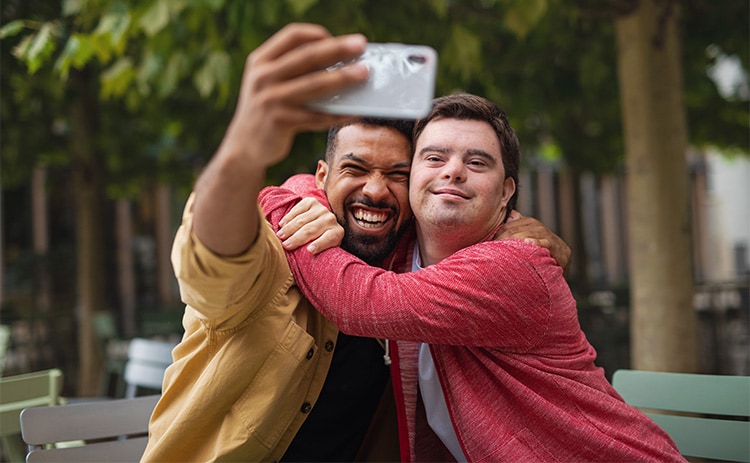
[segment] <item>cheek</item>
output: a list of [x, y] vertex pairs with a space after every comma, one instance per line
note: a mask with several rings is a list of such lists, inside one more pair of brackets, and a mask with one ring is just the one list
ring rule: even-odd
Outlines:
[[398, 183], [400, 184], [395, 184], [390, 187], [390, 190], [394, 196], [400, 204], [408, 203], [409, 195], [409, 184]]
[[330, 205], [334, 213], [339, 214], [343, 212], [344, 208], [344, 203], [346, 199], [347, 195], [344, 189], [340, 188], [335, 188], [327, 192], [327, 197]]
[[410, 178], [408, 189], [408, 193], [410, 200], [412, 203], [420, 196], [422, 192], [425, 188], [425, 184], [422, 178], [419, 174], [416, 175], [412, 174]]
[[408, 191], [399, 197], [398, 201], [400, 210], [400, 215], [402, 220], [404, 220], [411, 216], [411, 212], [410, 199]]

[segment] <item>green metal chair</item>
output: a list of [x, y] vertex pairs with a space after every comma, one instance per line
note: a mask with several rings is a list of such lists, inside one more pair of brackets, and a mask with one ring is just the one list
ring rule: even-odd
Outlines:
[[26, 409], [21, 413], [20, 419], [23, 439], [29, 447], [27, 463], [63, 463], [138, 462], [144, 452], [148, 438], [148, 428], [150, 416], [159, 398], [159, 394], [128, 399], [118, 399], [72, 404], [53, 407], [38, 407]]
[[21, 428], [19, 418], [21, 411], [27, 408], [45, 406], [54, 406], [59, 404], [63, 381], [63, 375], [59, 368], [5, 377], [0, 377], [0, 435], [2, 439], [4, 456], [11, 462], [23, 462], [26, 454], [25, 447], [20, 439]]
[[614, 373], [612, 384], [627, 403], [641, 409], [672, 437], [681, 453], [685, 456], [725, 461], [750, 462], [750, 376], [710, 375], [626, 370], [619, 370]]

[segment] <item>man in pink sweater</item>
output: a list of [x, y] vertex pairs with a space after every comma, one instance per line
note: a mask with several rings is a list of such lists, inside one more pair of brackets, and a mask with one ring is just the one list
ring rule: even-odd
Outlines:
[[[299, 288], [315, 307], [347, 334], [399, 340], [392, 353], [403, 461], [684, 461], [669, 436], [646, 416], [623, 401], [594, 362], [596, 354], [578, 324], [576, 304], [559, 267], [546, 249], [518, 240], [488, 241], [504, 224], [517, 196], [519, 143], [502, 110], [484, 98], [463, 94], [438, 98], [431, 114], [415, 126], [415, 153], [412, 165], [409, 198], [417, 224], [417, 245], [401, 274], [370, 266], [338, 248], [314, 256], [303, 250], [287, 254]], [[277, 201], [283, 192], [269, 193]]]

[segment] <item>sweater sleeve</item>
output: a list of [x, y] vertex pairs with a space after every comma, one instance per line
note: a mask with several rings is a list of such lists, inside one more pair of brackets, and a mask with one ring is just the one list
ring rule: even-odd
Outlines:
[[270, 186], [265, 188], [259, 193], [258, 200], [266, 219], [271, 225], [275, 232], [279, 230], [278, 223], [291, 209], [295, 205], [304, 197], [311, 197], [316, 199], [322, 204], [330, 210], [325, 192], [317, 187], [313, 176], [308, 174], [300, 174], [291, 177], [279, 187], [275, 186]]
[[[189, 306], [191, 311], [213, 329], [233, 329], [249, 317], [249, 313], [267, 304], [291, 277], [283, 250], [267, 223], [262, 221], [256, 241], [246, 252], [238, 256], [228, 257], [216, 255], [203, 245], [193, 231], [193, 220], [192, 207], [195, 194], [191, 194], [185, 206], [182, 223], [175, 236], [171, 256], [174, 271], [178, 281], [182, 301]], [[251, 203], [248, 213], [261, 214], [259, 207]]]
[[287, 255], [298, 286], [315, 307], [347, 334], [450, 345], [489, 346], [524, 351], [538, 344], [547, 330], [551, 316], [551, 299], [547, 281], [557, 265], [546, 250], [515, 239], [480, 243], [462, 250], [437, 264], [416, 272], [399, 274], [370, 266], [337, 247], [315, 256], [296, 250]]

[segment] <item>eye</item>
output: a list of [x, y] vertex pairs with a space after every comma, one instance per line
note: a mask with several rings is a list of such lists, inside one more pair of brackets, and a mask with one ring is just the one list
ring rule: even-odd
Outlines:
[[470, 166], [479, 167], [486, 167], [487, 165], [488, 164], [484, 161], [480, 159], [473, 159], [468, 162], [468, 163]]
[[369, 172], [367, 169], [359, 165], [353, 164], [347, 164], [345, 165], [341, 165], [341, 169], [342, 173], [347, 173], [351, 175], [357, 175], [355, 176], [365, 175]]
[[409, 171], [395, 171], [387, 174], [388, 178], [392, 180], [400, 182], [404, 181], [408, 181], [410, 175]]

